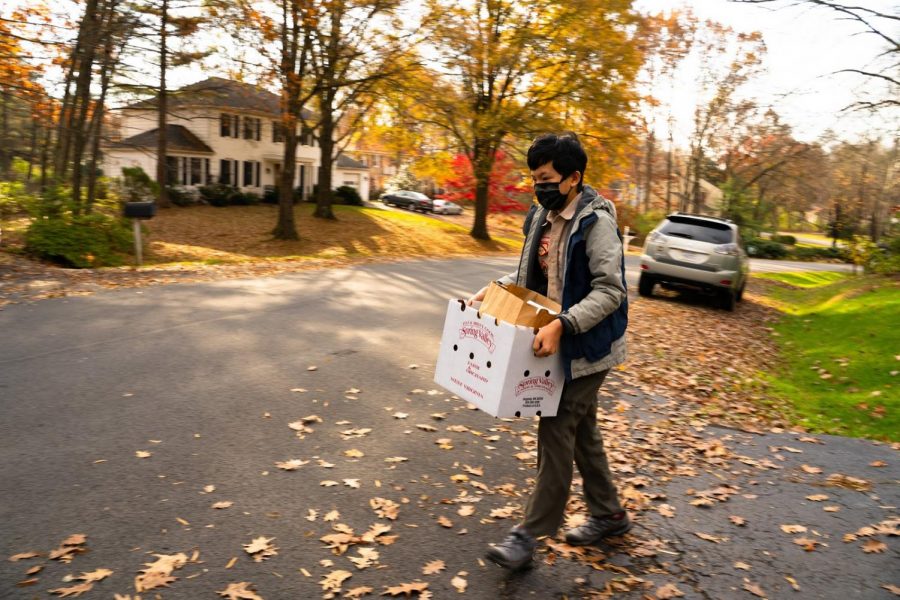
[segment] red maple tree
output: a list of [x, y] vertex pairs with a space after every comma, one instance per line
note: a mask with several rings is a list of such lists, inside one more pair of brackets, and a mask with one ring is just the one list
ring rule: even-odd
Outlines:
[[[514, 161], [504, 151], [497, 151], [490, 177], [488, 211], [492, 213], [500, 212], [504, 213], [513, 211], [526, 209], [530, 204], [532, 192], [531, 186], [524, 182], [520, 171]], [[436, 197], [456, 202], [475, 202], [475, 179], [470, 159], [467, 155], [462, 153], [455, 156], [450, 165], [451, 174], [443, 183], [446, 192]]]

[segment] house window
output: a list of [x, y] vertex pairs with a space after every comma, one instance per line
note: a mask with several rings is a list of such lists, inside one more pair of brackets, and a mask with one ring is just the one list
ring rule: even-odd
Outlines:
[[219, 182], [223, 184], [231, 184], [231, 160], [220, 160], [220, 165]]
[[202, 184], [203, 166], [203, 158], [190, 158], [190, 184], [195, 185]]
[[220, 113], [220, 137], [231, 137], [231, 115], [224, 113]]
[[243, 122], [243, 138], [246, 139], [259, 140], [261, 131], [261, 119], [250, 117], [244, 117]]
[[272, 141], [276, 143], [280, 143], [284, 141], [284, 134], [285, 130], [282, 124], [276, 121], [272, 121]]
[[254, 170], [254, 161], [243, 161], [243, 186], [253, 186]]
[[166, 185], [178, 185], [178, 157], [166, 156]]
[[300, 141], [301, 145], [309, 146], [313, 146], [313, 134], [311, 129], [305, 127], [301, 130]]

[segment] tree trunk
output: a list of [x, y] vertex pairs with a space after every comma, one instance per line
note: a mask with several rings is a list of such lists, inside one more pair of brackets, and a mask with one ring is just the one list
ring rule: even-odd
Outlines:
[[6, 180], [10, 179], [11, 163], [11, 153], [9, 137], [9, 130], [8, 107], [10, 95], [5, 85], [0, 90], [0, 100], [2, 100], [2, 110], [0, 110], [0, 177]]
[[166, 83], [167, 67], [167, 36], [168, 14], [168, 0], [162, 0], [160, 18], [161, 22], [160, 29], [160, 76], [158, 100], [158, 126], [157, 151], [156, 180], [159, 186], [158, 206], [163, 208], [171, 206], [167, 191], [167, 164], [166, 160], [167, 148], [167, 87]]
[[646, 215], [650, 208], [650, 197], [652, 188], [653, 172], [653, 162], [655, 141], [654, 132], [650, 130], [647, 140], [645, 162], [644, 195], [643, 211]]
[[52, 140], [52, 123], [48, 123], [43, 132], [44, 137], [41, 150], [40, 177], [40, 191], [42, 194], [46, 191], [47, 185], [47, 173], [49, 166], [49, 151]]
[[97, 173], [100, 150], [100, 142], [103, 130], [103, 120], [105, 113], [105, 104], [113, 68], [113, 57], [114, 33], [111, 29], [114, 17], [113, 11], [110, 13], [107, 25], [109, 29], [103, 52], [103, 57], [101, 65], [101, 91], [92, 116], [91, 129], [91, 149], [88, 172], [86, 207], [86, 212], [90, 213], [96, 198]]
[[72, 188], [73, 214], [80, 215], [82, 208], [82, 187], [83, 171], [81, 163], [87, 142], [88, 117], [91, 101], [91, 88], [93, 77], [93, 70], [96, 54], [97, 42], [101, 35], [104, 22], [103, 18], [97, 9], [97, 0], [90, 0], [87, 5], [94, 4], [94, 10], [89, 13], [86, 7], [85, 18], [82, 22], [81, 27], [87, 27], [87, 32], [85, 36], [85, 44], [79, 60], [73, 111], [73, 118], [71, 122], [72, 142], [71, 146]]
[[333, 93], [329, 91], [325, 95], [321, 110], [322, 114], [320, 128], [320, 162], [317, 193], [317, 204], [314, 214], [315, 218], [335, 219], [333, 208], [333, 177], [334, 127], [332, 108], [331, 104]]
[[487, 228], [487, 218], [489, 207], [489, 197], [490, 177], [494, 157], [486, 142], [482, 140], [475, 140], [473, 147], [472, 165], [475, 182], [475, 213], [473, 226], [469, 234], [475, 239], [487, 241], [491, 239]]
[[33, 178], [33, 171], [35, 162], [37, 158], [37, 144], [38, 124], [36, 119], [32, 115], [31, 124], [31, 132], [29, 156], [28, 168], [26, 176], [26, 181], [30, 185]]
[[666, 215], [671, 212], [672, 181], [673, 163], [673, 134], [670, 120], [669, 127], [666, 167], [667, 171], [666, 180], [666, 199], [665, 197]]

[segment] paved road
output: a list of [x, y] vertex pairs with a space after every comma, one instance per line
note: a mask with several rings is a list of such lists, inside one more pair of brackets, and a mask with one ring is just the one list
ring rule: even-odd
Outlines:
[[[104, 567], [115, 571], [86, 598], [133, 593], [132, 578], [151, 553], [199, 552], [200, 560], [175, 573], [181, 578], [159, 594], [166, 599], [207, 599], [233, 581], [252, 581], [266, 600], [322, 597], [318, 581], [337, 568], [354, 573], [343, 589], [370, 584], [376, 591], [418, 578], [429, 581], [436, 598], [458, 597], [450, 578], [463, 571], [469, 587], [465, 597], [481, 600], [576, 597], [591, 588], [602, 589], [616, 574], [566, 560], [515, 579], [477, 561], [487, 543], [499, 539], [511, 522], [485, 518], [491, 510], [520, 502], [531, 470], [513, 457], [525, 440], [510, 424], [492, 420], [432, 390], [431, 376], [446, 298], [461, 296], [513, 266], [512, 258], [473, 261], [423, 261], [314, 272], [272, 278], [119, 290], [10, 306], [0, 314], [0, 517], [0, 558], [27, 551], [50, 551], [70, 534], [87, 534], [89, 551], [67, 565], [40, 559], [0, 563], [0, 598], [46, 598], [49, 589], [67, 586], [62, 577]], [[750, 575], [771, 590], [785, 589], [784, 572], [800, 578], [805, 591], [795, 598], [885, 598], [886, 567], [893, 554], [868, 556], [832, 536], [830, 572], [818, 575], [823, 557], [804, 553], [777, 531], [777, 524], [822, 511], [802, 499], [810, 491], [785, 469], [747, 485], [766, 500], [761, 510], [736, 497], [730, 508], [751, 519], [750, 536], [770, 524], [777, 533], [723, 549], [684, 533], [702, 526], [688, 519], [646, 519], [644, 527], [664, 537], [690, 565], [662, 563], [660, 573], [677, 572], [686, 598], [749, 597], [729, 564], [750, 554], [773, 563]], [[333, 530], [322, 515], [336, 508], [340, 520], [359, 534], [378, 521], [368, 502], [382, 496], [400, 504], [400, 519], [390, 524], [398, 542], [378, 547], [382, 568], [356, 570], [345, 557], [333, 556], [318, 539]], [[838, 441], [785, 458], [858, 474], [875, 457], [891, 463], [881, 474], [885, 483], [900, 477], [891, 449], [858, 440]], [[830, 490], [847, 509], [845, 529], [874, 522], [884, 511], [858, 491]], [[789, 435], [755, 436], [723, 431], [747, 455], [769, 457], [770, 445], [798, 445]], [[279, 555], [262, 564], [250, 561], [241, 548], [258, 536], [275, 537]], [[483, 465], [489, 492], [450, 481], [464, 465]], [[680, 510], [691, 511], [682, 481], [652, 487]], [[301, 441], [287, 424], [310, 414], [322, 418]], [[454, 501], [464, 486], [478, 511], [474, 517], [459, 517]], [[34, 563], [47, 564], [33, 587], [14, 588]], [[448, 567], [441, 575], [422, 576], [421, 565], [440, 558]], [[296, 472], [282, 472], [273, 463], [296, 458], [311, 461]], [[719, 486], [718, 473], [701, 473], [687, 485]], [[880, 504], [898, 504], [895, 489], [884, 487]], [[442, 450], [434, 440], [450, 435], [455, 448]], [[445, 432], [445, 425], [461, 426], [478, 435]], [[233, 501], [235, 506], [221, 511], [209, 508], [216, 501]], [[456, 523], [451, 531], [436, 524], [442, 515]], [[620, 553], [613, 561], [620, 567], [636, 566]], [[419, 423], [439, 425], [437, 433], [416, 428]], [[372, 428], [370, 434], [346, 439], [361, 428]], [[362, 450], [364, 458], [347, 457], [349, 450]], [[406, 462], [388, 463], [386, 457], [408, 457]], [[433, 413], [447, 413], [446, 421], [431, 420]], [[629, 401], [641, 403], [638, 391], [630, 391]], [[320, 486], [322, 480], [338, 481], [335, 487]]]

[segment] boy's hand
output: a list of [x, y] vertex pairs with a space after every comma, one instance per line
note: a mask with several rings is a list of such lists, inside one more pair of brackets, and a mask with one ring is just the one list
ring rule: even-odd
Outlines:
[[535, 357], [545, 357], [550, 356], [558, 351], [560, 339], [564, 330], [562, 322], [558, 319], [554, 319], [552, 322], [539, 329], [535, 337], [533, 345], [533, 349]]
[[474, 302], [481, 302], [485, 297], [487, 291], [489, 286], [485, 286], [474, 295], [467, 300], [467, 305], [472, 306]]

